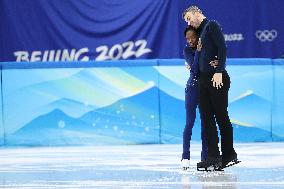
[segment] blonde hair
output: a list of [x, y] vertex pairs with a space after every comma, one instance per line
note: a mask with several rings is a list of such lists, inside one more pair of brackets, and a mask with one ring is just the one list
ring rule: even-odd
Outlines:
[[186, 9], [184, 11], [182, 15], [182, 18], [184, 18], [185, 14], [189, 12], [193, 12], [193, 13], [197, 12], [203, 14], [200, 8], [196, 6], [191, 6]]

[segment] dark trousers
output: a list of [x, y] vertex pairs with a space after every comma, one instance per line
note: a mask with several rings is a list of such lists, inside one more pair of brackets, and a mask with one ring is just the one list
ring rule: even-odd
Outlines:
[[[183, 150], [182, 159], [190, 159], [190, 144], [192, 133], [192, 131], [196, 117], [196, 111], [198, 103], [198, 88], [197, 84], [193, 86], [188, 85], [185, 90], [185, 100], [186, 118], [186, 122], [183, 134]], [[202, 143], [201, 160], [205, 160], [207, 157], [208, 150], [207, 149], [207, 144], [205, 136], [205, 131], [203, 122], [201, 120], [201, 135]]]
[[200, 110], [201, 118], [204, 122], [205, 132], [208, 144], [208, 156], [212, 157], [216, 157], [220, 156], [220, 152], [218, 146], [218, 134], [217, 127], [215, 123], [215, 119], [219, 127], [221, 138], [221, 149], [223, 157], [227, 157], [231, 155], [235, 152], [233, 146], [233, 130], [232, 125], [229, 118], [227, 109], [228, 107], [228, 93], [230, 86], [230, 78], [227, 72], [225, 70], [222, 74], [223, 83], [222, 87], [218, 89], [215, 87], [213, 87], [213, 83], [211, 80], [214, 74], [205, 73], [201, 73], [199, 79]]

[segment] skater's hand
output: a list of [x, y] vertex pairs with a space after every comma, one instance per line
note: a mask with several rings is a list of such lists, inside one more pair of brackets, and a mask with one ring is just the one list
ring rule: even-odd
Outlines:
[[209, 64], [213, 67], [216, 68], [218, 64], [218, 60], [213, 60], [212, 62], [211, 60]]
[[209, 63], [212, 67], [216, 68], [218, 64], [218, 60], [216, 55], [215, 57], [216, 59], [212, 61], [209, 62], [211, 63]]
[[191, 70], [191, 69], [190, 65], [186, 62], [185, 61], [185, 66], [187, 70]]
[[215, 88], [219, 89], [223, 86], [222, 77], [222, 73], [215, 73], [212, 78], [211, 80], [213, 83], [213, 87], [217, 87]]

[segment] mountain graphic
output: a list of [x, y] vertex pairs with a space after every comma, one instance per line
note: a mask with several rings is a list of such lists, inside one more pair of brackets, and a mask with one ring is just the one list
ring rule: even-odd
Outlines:
[[[163, 91], [169, 95], [179, 99], [182, 99], [184, 95], [183, 96], [184, 91], [184, 87], [182, 87], [174, 82], [170, 80], [161, 74], [153, 67], [145, 67], [147, 68], [143, 68], [143, 70], [136, 69], [122, 68], [124, 71], [141, 80], [147, 83], [148, 82], [150, 81], [159, 82], [159, 88]], [[185, 83], [186, 85], [186, 80]]]
[[[119, 100], [108, 106], [92, 110], [78, 118], [74, 118], [65, 114], [61, 109], [56, 109], [46, 114], [39, 116], [11, 135], [7, 136], [7, 143], [14, 145], [20, 144], [47, 145], [83, 145], [90, 144], [94, 145], [99, 144], [126, 144], [149, 143], [157, 143], [160, 141], [163, 143], [182, 143], [182, 138], [185, 121], [185, 109], [184, 102], [169, 95], [158, 88], [154, 86], [143, 92], [130, 97]], [[271, 139], [271, 132], [250, 126], [234, 120], [233, 124], [234, 130], [234, 140], [246, 142], [261, 141], [267, 141]], [[200, 136], [201, 130], [199, 113], [197, 109], [195, 125], [193, 131], [192, 140], [196, 141], [200, 141]], [[242, 104], [243, 100], [251, 97], [258, 100], [261, 99], [254, 95], [249, 95], [245, 97], [234, 101], [235, 105]], [[282, 140], [284, 139], [276, 135], [272, 135], [276, 139]], [[158, 99], [159, 95], [161, 100], [160, 105]]]
[[[61, 71], [63, 75], [67, 75], [66, 77], [53, 80], [45, 80], [39, 83], [35, 82], [27, 83], [23, 86], [18, 88], [7, 94], [5, 92], [5, 98], [8, 103], [5, 107], [6, 114], [11, 116], [7, 117], [5, 121], [6, 125], [13, 125], [13, 127], [9, 133], [12, 132], [21, 127], [36, 117], [54, 110], [48, 107], [45, 110], [44, 106], [62, 98], [72, 100], [97, 107], [103, 107], [111, 104], [122, 98], [129, 97], [147, 89], [149, 84], [142, 81], [126, 73], [119, 68], [91, 68], [89, 69], [80, 69], [80, 71], [72, 75], [68, 73], [74, 73], [74, 71], [65, 70]], [[80, 108], [77, 112], [72, 110], [68, 111], [68, 108], [64, 108], [64, 103], [60, 102], [59, 106], [53, 108], [59, 108], [68, 114], [73, 117], [78, 117], [85, 113], [85, 107]], [[50, 69], [49, 74], [58, 74], [57, 70]], [[47, 73], [45, 71], [43, 69], [43, 73]], [[17, 119], [13, 119], [16, 115]], [[41, 77], [39, 72], [39, 77]], [[69, 101], [68, 103], [73, 103]]]
[[143, 92], [133, 96], [119, 100], [116, 102], [108, 106], [101, 108], [99, 108], [92, 112], [86, 114], [81, 117], [81, 119], [85, 120], [94, 117], [89, 115], [90, 114], [97, 113], [99, 112], [105, 115], [115, 117], [124, 118], [130, 120], [134, 118], [143, 121], [148, 120], [152, 120], [158, 116], [157, 114], [158, 110], [158, 95], [159, 89], [156, 87], [151, 87], [151, 88]]
[[[143, 143], [159, 143], [159, 118], [158, 95], [159, 89], [154, 86], [143, 92], [133, 96], [119, 100], [111, 105], [91, 111], [83, 115], [80, 119], [87, 123], [94, 125], [98, 128], [102, 129], [107, 127], [115, 130], [116, 131], [121, 131], [124, 133], [129, 133], [127, 139], [133, 141], [143, 141]], [[114, 136], [117, 134], [111, 130], [112, 135], [110, 136]]]
[[36, 118], [17, 131], [16, 130], [16, 134], [24, 134], [24, 133], [40, 131], [47, 129], [59, 129], [78, 130], [88, 130], [92, 127], [87, 125], [87, 124], [80, 120], [71, 117], [67, 115], [62, 111], [60, 109], [56, 109], [51, 112], [47, 114], [42, 115]]
[[271, 135], [271, 132], [259, 128], [249, 127], [239, 125], [235, 124], [232, 124], [234, 129], [233, 131], [234, 135], [234, 141], [243, 142], [268, 142], [272, 141], [272, 139], [284, 140], [284, 137], [280, 137], [276, 135]]
[[[161, 105], [161, 141], [164, 143], [182, 143], [183, 137], [183, 131], [185, 124], [185, 108], [184, 101], [179, 100], [172, 97], [160, 91]], [[239, 121], [232, 121], [232, 125], [234, 129], [234, 140], [241, 142], [252, 142], [271, 141], [273, 136], [273, 140], [284, 140], [284, 138], [276, 134], [271, 134], [269, 123], [265, 129], [258, 127], [262, 125], [257, 122], [251, 122], [256, 125], [251, 125], [243, 123]], [[247, 93], [234, 101], [230, 104], [229, 108], [231, 108], [235, 111], [233, 112], [228, 111], [234, 115], [231, 117], [237, 120], [239, 115], [241, 119], [243, 114], [242, 112], [244, 108], [246, 111], [257, 112], [258, 108], [264, 109], [269, 112], [271, 106], [270, 102], [254, 94], [250, 90]], [[199, 111], [197, 107], [196, 114], [196, 118], [192, 133], [192, 140], [197, 141], [201, 141], [201, 123]], [[245, 120], [251, 120], [251, 116], [249, 114]], [[261, 116], [268, 116], [264, 112]], [[247, 105], [250, 104], [251, 106], [246, 109]], [[269, 113], [269, 115], [267, 119], [271, 118]], [[257, 116], [255, 119], [259, 119]]]
[[270, 130], [271, 120], [271, 102], [253, 93], [254, 92], [250, 90], [246, 91], [246, 92], [229, 104], [229, 109], [230, 117], [235, 120], [248, 123], [253, 126], [259, 128], [266, 130]]
[[87, 103], [84, 103], [74, 100], [66, 98], [62, 98], [60, 99], [59, 99], [50, 103], [39, 108], [37, 111], [44, 112], [49, 112], [55, 109], [59, 109], [61, 110], [72, 117], [79, 117], [88, 112], [97, 108], [96, 106], [90, 105], [86, 102]]
[[129, 142], [117, 137], [115, 138], [107, 136], [97, 134], [97, 129], [93, 127], [78, 119], [73, 118], [67, 115], [59, 109], [56, 109], [51, 112], [43, 115], [36, 118], [14, 133], [8, 136], [6, 141], [8, 145], [42, 145], [46, 146], [63, 145], [92, 145], [94, 144], [98, 145], [103, 144], [129, 144]]
[[[126, 124], [132, 127], [128, 127], [129, 130], [137, 132], [144, 132], [142, 129], [146, 127], [150, 129], [154, 128], [156, 136], [159, 135], [159, 124], [161, 128], [162, 143], [167, 143], [170, 141], [173, 143], [177, 142], [181, 142], [181, 138], [183, 129], [185, 124], [185, 110], [184, 101], [175, 98], [169, 95], [158, 88], [154, 86], [144, 92], [128, 98], [122, 99], [111, 105], [106, 107], [97, 109], [82, 116], [80, 119], [86, 122], [90, 123], [94, 123], [97, 125], [106, 124], [107, 126], [111, 122], [118, 126], [124, 128]], [[160, 105], [158, 98], [160, 97]], [[198, 117], [196, 120], [200, 120]]]
[[[92, 110], [77, 119], [71, 117], [67, 115], [62, 111], [58, 109], [38, 117], [13, 134], [14, 138], [17, 136], [23, 138], [29, 138], [31, 133], [35, 136], [40, 136], [40, 138], [47, 140], [50, 135], [44, 134], [54, 132], [59, 137], [65, 135], [66, 130], [70, 131], [94, 133], [101, 136], [105, 136], [113, 138], [118, 138], [129, 143], [134, 143], [138, 142], [147, 143], [157, 143], [159, 134], [158, 109], [157, 103], [158, 101], [158, 88], [153, 87], [144, 92], [128, 98], [116, 102], [109, 106], [102, 108]], [[64, 99], [63, 102], [67, 102], [71, 101]], [[80, 104], [76, 103], [74, 104], [78, 105]]]
[[92, 69], [84, 69], [68, 77], [55, 80], [51, 80], [25, 86], [15, 91], [11, 94], [13, 98], [18, 99], [22, 99], [21, 97], [24, 95], [28, 97], [32, 97], [43, 104], [50, 103], [52, 99], [64, 98], [91, 104], [97, 107], [102, 107], [110, 104], [118, 100], [132, 95], [143, 90], [148, 84], [143, 82], [118, 68], [108, 68], [110, 69], [102, 68]]

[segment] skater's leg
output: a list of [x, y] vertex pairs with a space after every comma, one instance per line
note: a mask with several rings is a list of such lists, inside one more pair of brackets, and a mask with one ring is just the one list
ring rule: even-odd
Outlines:
[[185, 99], [186, 117], [186, 122], [183, 134], [183, 150], [182, 159], [190, 159], [190, 144], [192, 133], [192, 128], [193, 128], [196, 116], [197, 98], [197, 87], [193, 86], [189, 86], [186, 88], [185, 95]]
[[236, 155], [236, 154], [233, 147], [233, 130], [232, 125], [230, 121], [227, 109], [228, 107], [228, 92], [230, 85], [230, 79], [226, 71], [223, 74], [223, 86], [221, 89], [217, 89], [213, 87], [211, 89], [211, 94], [213, 105], [214, 110], [217, 122], [219, 126], [221, 138], [221, 143], [222, 155], [224, 159], [231, 158]]
[[201, 161], [205, 161], [207, 159], [208, 153], [208, 145], [206, 137], [205, 128], [203, 127], [205, 127], [202, 118], [201, 120], [201, 134], [202, 146], [201, 157]]
[[205, 134], [205, 138], [207, 139], [208, 149], [208, 156], [215, 158], [220, 156], [220, 152], [218, 146], [218, 134], [212, 105], [210, 97], [209, 98], [210, 93], [209, 88], [210, 90], [211, 81], [210, 76], [201, 77], [203, 76], [201, 74], [199, 81], [199, 95], [200, 99], [199, 103], [200, 113], [201, 119], [204, 126]]
[[202, 119], [201, 121], [201, 134], [202, 146], [201, 157], [201, 161], [203, 161], [207, 159], [208, 153], [208, 148], [205, 132], [204, 125]]

